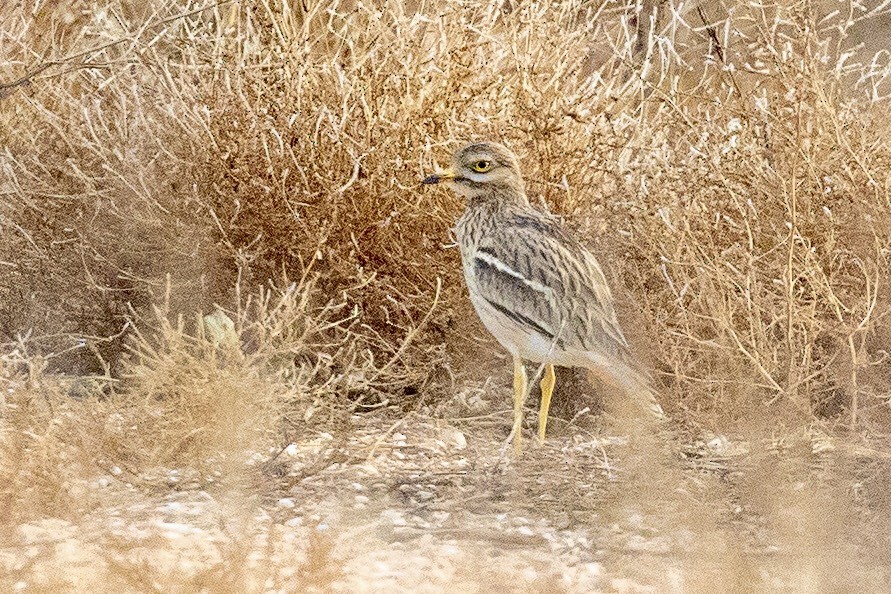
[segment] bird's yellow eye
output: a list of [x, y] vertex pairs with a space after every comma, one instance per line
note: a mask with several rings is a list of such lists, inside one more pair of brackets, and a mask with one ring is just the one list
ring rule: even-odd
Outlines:
[[481, 160], [476, 162], [472, 165], [472, 169], [477, 172], [482, 173], [487, 172], [492, 169], [492, 162], [484, 160]]

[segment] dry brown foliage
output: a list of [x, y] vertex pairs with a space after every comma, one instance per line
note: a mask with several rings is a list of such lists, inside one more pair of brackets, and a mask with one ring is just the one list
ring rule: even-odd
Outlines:
[[692, 427], [798, 427], [818, 422], [870, 438], [889, 433], [889, 235], [891, 54], [875, 40], [890, 27], [887, 3], [742, 2], [726, 9], [701, 1], [671, 11], [666, 3], [565, 2], [441, 3], [344, 0], [191, 2], [184, 0], [80, 0], [0, 4], [0, 372], [0, 504], [12, 526], [50, 509], [74, 517], [90, 504], [75, 487], [97, 464], [139, 477], [156, 467], [192, 466], [203, 481], [278, 443], [310, 421], [342, 419], [349, 411], [395, 404], [405, 410], [452, 396], [465, 383], [483, 379], [498, 348], [483, 337], [465, 295], [448, 229], [463, 205], [448, 193], [419, 189], [419, 180], [464, 140], [491, 137], [519, 152], [534, 202], [563, 216], [605, 260], [643, 350], [657, 371], [667, 411]]
[[[240, 294], [312, 269], [321, 276], [312, 303], [336, 301], [354, 309], [376, 366], [396, 355], [385, 383], [391, 398], [430, 389], [430, 373], [468, 347], [469, 322], [447, 229], [460, 205], [444, 194], [421, 193], [416, 180], [458, 140], [497, 137], [521, 151], [534, 196], [587, 231], [592, 244], [616, 258], [611, 263], [646, 319], [653, 360], [671, 386], [669, 400], [685, 409], [745, 410], [740, 402], [790, 400], [807, 415], [872, 417], [883, 407], [887, 361], [887, 53], [859, 51], [852, 33], [888, 13], [824, 14], [801, 5], [739, 6], [730, 18], [700, 8], [656, 22], [662, 34], [637, 47], [619, 9], [607, 4], [483, 7], [320, 2], [301, 7], [266, 2], [192, 6], [173, 2], [81, 4], [81, 10], [52, 3], [5, 13], [3, 128], [2, 336], [8, 343], [24, 335], [56, 372], [120, 374], [130, 307], [142, 315], [163, 301], [172, 316], [236, 307]], [[420, 336], [413, 333], [436, 299], [438, 278], [444, 290]]]

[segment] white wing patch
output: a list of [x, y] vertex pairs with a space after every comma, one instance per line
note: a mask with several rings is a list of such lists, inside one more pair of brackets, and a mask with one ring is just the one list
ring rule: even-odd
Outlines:
[[534, 280], [527, 278], [519, 272], [513, 269], [493, 255], [485, 251], [479, 250], [474, 257], [492, 266], [501, 272], [509, 275], [521, 281], [527, 286], [535, 291], [543, 294], [550, 300], [554, 294], [552, 289]]

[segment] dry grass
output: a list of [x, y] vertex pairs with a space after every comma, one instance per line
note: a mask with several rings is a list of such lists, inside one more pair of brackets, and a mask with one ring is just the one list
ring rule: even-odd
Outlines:
[[[83, 483], [113, 469], [147, 492], [170, 490], [169, 469], [190, 469], [195, 484], [240, 497], [270, 490], [263, 464], [248, 464], [317, 427], [342, 430], [351, 412], [393, 406], [402, 411], [447, 401], [501, 371], [463, 293], [456, 250], [449, 247], [449, 227], [463, 205], [449, 194], [419, 190], [417, 181], [460, 142], [472, 138], [497, 138], [520, 153], [533, 201], [563, 216], [602, 257], [623, 298], [622, 314], [659, 377], [664, 405], [688, 431], [734, 432], [760, 440], [821, 428], [854, 448], [889, 436], [889, 235], [891, 54], [874, 40], [887, 37], [889, 8], [831, 1], [684, 5], [567, 2], [486, 4], [331, 0], [222, 2], [78, 0], [22, 3], [0, 7], [0, 374], [0, 506], [8, 510], [0, 526], [13, 526], [51, 516], [75, 522], [101, 501]], [[795, 497], [783, 490], [775, 499], [742, 486], [768, 515]], [[887, 471], [884, 461], [866, 481], [880, 481]], [[865, 484], [849, 472], [841, 483]], [[875, 493], [866, 505], [886, 505]]]

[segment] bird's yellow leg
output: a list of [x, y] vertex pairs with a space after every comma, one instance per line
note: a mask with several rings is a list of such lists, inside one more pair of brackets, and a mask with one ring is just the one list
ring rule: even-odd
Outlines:
[[556, 378], [553, 364], [547, 364], [540, 384], [541, 388], [541, 400], [539, 414], [539, 440], [542, 444], [545, 439], [548, 414], [552, 395], [556, 382]]
[[514, 419], [513, 430], [514, 450], [515, 454], [520, 454], [522, 449], [521, 438], [521, 433], [523, 414], [523, 408], [527, 387], [527, 378], [525, 368], [519, 357], [514, 357]]

